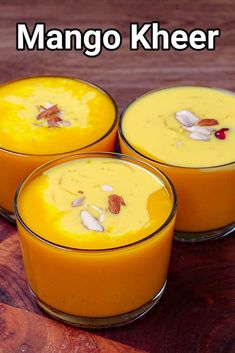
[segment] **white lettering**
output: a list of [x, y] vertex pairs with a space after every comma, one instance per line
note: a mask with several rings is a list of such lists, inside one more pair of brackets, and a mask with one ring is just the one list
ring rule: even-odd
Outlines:
[[20, 50], [24, 50], [25, 48], [31, 50], [35, 48], [36, 45], [38, 50], [39, 49], [44, 49], [44, 44], [45, 46], [44, 39], [44, 34], [45, 28], [44, 24], [36, 24], [32, 33], [31, 38], [26, 24], [17, 24], [17, 49]]
[[47, 37], [50, 37], [47, 40], [47, 48], [51, 50], [62, 50], [63, 48], [63, 38], [62, 33], [58, 30], [51, 30], [47, 32]]
[[[118, 48], [121, 44], [121, 35], [115, 30], [108, 30], [104, 33], [103, 38], [103, 44], [106, 49], [110, 50], [114, 50]], [[110, 40], [113, 39], [112, 41]]]
[[169, 49], [169, 34], [167, 30], [161, 29], [158, 23], [158, 22], [152, 24], [152, 48], [156, 50], [158, 50], [160, 47], [160, 38], [162, 35], [162, 49], [167, 50]]
[[184, 30], [175, 30], [172, 34], [171, 38], [171, 42], [173, 47], [178, 50], [183, 50], [187, 48], [188, 35], [187, 34]]
[[206, 46], [206, 34], [201, 30], [195, 30], [191, 32], [189, 39], [190, 44], [193, 49], [197, 50], [201, 50], [205, 48]]
[[73, 46], [72, 44], [72, 40], [74, 37], [74, 48], [77, 50], [81, 50], [82, 48], [82, 35], [80, 31], [76, 29], [74, 30], [65, 30], [65, 49], [67, 50], [71, 50]]
[[138, 50], [139, 48], [139, 44], [141, 44], [144, 49], [151, 49], [151, 46], [147, 40], [144, 36], [151, 26], [151, 24], [145, 24], [140, 28], [142, 29], [138, 30], [138, 25], [134, 23], [132, 24], [131, 25], [131, 46], [130, 44], [131, 50]]
[[84, 45], [85, 47], [84, 54], [90, 57], [94, 57], [100, 54], [101, 50], [101, 30], [89, 30], [85, 32], [84, 37]]
[[217, 30], [208, 30], [208, 49], [210, 50], [214, 50], [215, 48], [215, 37], [219, 37], [220, 35], [220, 30], [216, 29]]

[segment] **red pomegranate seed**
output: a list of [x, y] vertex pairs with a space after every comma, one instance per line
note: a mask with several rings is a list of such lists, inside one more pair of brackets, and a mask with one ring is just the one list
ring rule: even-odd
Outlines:
[[221, 129], [215, 132], [215, 137], [222, 140], [226, 138], [226, 136], [225, 132], [230, 130], [227, 128], [221, 128]]

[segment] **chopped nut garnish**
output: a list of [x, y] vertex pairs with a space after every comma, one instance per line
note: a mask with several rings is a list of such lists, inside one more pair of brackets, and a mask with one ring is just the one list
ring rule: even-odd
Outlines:
[[186, 130], [190, 133], [189, 137], [194, 140], [209, 141], [211, 138], [213, 131], [214, 133], [216, 138], [221, 139], [225, 139], [226, 137], [225, 133], [228, 129], [227, 128], [221, 129], [217, 131], [212, 127], [219, 124], [218, 120], [211, 118], [200, 119], [197, 117], [191, 112], [186, 110], [183, 110], [175, 113], [177, 114], [175, 115], [176, 119], [180, 122], [182, 128]]
[[62, 122], [62, 119], [56, 116], [49, 116], [51, 117], [47, 119], [49, 129], [50, 128], [51, 128], [59, 126], [60, 122]]
[[82, 205], [84, 201], [85, 197], [84, 196], [80, 196], [82, 197], [79, 197], [72, 201], [71, 204], [72, 207], [77, 207]]
[[108, 185], [102, 185], [101, 187], [103, 191], [107, 192], [111, 192], [113, 190], [112, 186]]
[[53, 105], [48, 108], [47, 108], [43, 106], [40, 107], [42, 110], [37, 117], [37, 120], [44, 119], [48, 119], [51, 115], [54, 116], [55, 114], [60, 112], [60, 110], [57, 105]]
[[195, 125], [195, 126], [188, 127], [184, 127], [184, 129], [190, 132], [195, 132], [206, 135], [211, 135], [214, 130], [213, 128], [209, 127], [199, 126]]
[[92, 204], [91, 203], [90, 207], [97, 211], [100, 215], [99, 217], [99, 221], [102, 222], [104, 219], [105, 214], [104, 210]]
[[120, 210], [121, 210], [121, 206], [126, 206], [126, 205], [122, 197], [118, 195], [114, 194], [110, 195], [109, 194], [108, 201], [108, 208], [111, 213], [115, 214], [119, 214]]
[[81, 221], [84, 227], [90, 230], [98, 232], [103, 232], [104, 230], [104, 228], [96, 218], [91, 215], [88, 211], [84, 210], [80, 212]]
[[183, 125], [188, 127], [193, 125], [197, 123], [199, 120], [200, 119], [191, 112], [191, 111], [186, 110], [182, 110], [177, 112], [176, 112], [175, 116], [178, 121]]
[[194, 132], [190, 134], [190, 138], [194, 139], [195, 140], [207, 141], [210, 140], [210, 135], [206, 135], [199, 132]]
[[58, 113], [60, 113], [60, 110], [57, 105], [53, 105], [48, 107], [41, 106], [40, 108], [41, 110], [37, 117], [37, 120], [45, 119], [47, 122], [49, 128], [60, 127], [65, 126], [69, 126], [72, 124], [68, 121], [64, 121], [60, 116], [59, 118]]
[[218, 120], [214, 119], [201, 119], [197, 124], [197, 125], [202, 126], [212, 126], [217, 125], [219, 124]]

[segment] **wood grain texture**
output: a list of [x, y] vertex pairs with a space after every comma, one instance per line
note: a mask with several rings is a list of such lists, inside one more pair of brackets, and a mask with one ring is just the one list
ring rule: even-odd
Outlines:
[[[0, 46], [1, 50], [0, 63], [1, 82], [19, 77], [44, 74], [69, 75], [91, 81], [101, 85], [111, 93], [118, 102], [120, 110], [133, 98], [151, 89], [180, 84], [191, 84], [222, 87], [235, 90], [235, 67], [234, 63], [235, 45], [235, 28], [234, 24], [235, 2], [231, 0], [200, 0], [196, 1], [188, 0], [156, 0], [127, 0], [100, 0], [97, 4], [96, 0], [49, 0], [45, 3], [40, 0], [34, 0], [33, 4], [28, 0], [0, 0]], [[123, 34], [123, 42], [121, 48], [112, 52], [104, 50], [101, 55], [95, 58], [85, 57], [81, 52], [71, 51], [64, 52], [56, 51], [16, 51], [16, 22], [26, 22], [31, 30], [35, 22], [45, 22], [48, 28], [79, 28], [83, 30], [90, 28], [99, 28], [106, 29], [112, 27], [117, 29]], [[181, 51], [147, 51], [141, 50], [134, 52], [129, 51], [129, 22], [143, 22], [159, 21], [161, 26], [171, 30], [175, 28], [182, 28], [186, 29], [216, 27], [221, 28], [222, 33], [217, 42], [217, 51], [203, 51], [199, 52], [191, 50]]]
[[63, 353], [63, 352], [78, 353], [144, 353], [143, 351], [137, 350], [110, 340], [73, 328], [67, 325], [60, 324], [55, 321], [36, 315], [21, 309], [17, 309], [4, 304], [0, 304], [0, 329], [1, 353], [29, 352], [32, 353]]
[[[15, 228], [11, 224], [11, 230], [8, 234], [8, 238], [0, 243], [0, 302], [23, 308], [27, 308], [27, 310], [41, 313], [41, 311], [29, 295], [28, 290], [27, 284], [25, 278], [25, 274], [23, 266], [20, 245], [18, 235]], [[3, 226], [6, 222], [1, 219], [0, 221]]]
[[[235, 324], [235, 275], [234, 256], [235, 240], [233, 236], [224, 239], [195, 246], [184, 244], [174, 243], [167, 290], [165, 294], [157, 306], [145, 317], [131, 325], [110, 330], [104, 330], [94, 331], [101, 336], [119, 341], [140, 349], [144, 349], [150, 353], [233, 353], [235, 348], [234, 328]], [[0, 245], [0, 302], [46, 316], [33, 302], [27, 287], [21, 256], [19, 239], [16, 232], [12, 232]], [[1, 224], [6, 222], [0, 219]]]
[[[27, 76], [52, 74], [73, 76], [99, 84], [113, 95], [117, 102], [120, 111], [135, 97], [151, 89], [179, 85], [202, 85], [235, 90], [235, 29], [234, 22], [235, 0], [167, 0], [147, 1], [133, 0], [102, 0], [98, 2], [94, 0], [47, 0], [46, 3], [40, 0], [29, 1], [23, 0], [0, 0], [0, 81], [4, 82], [9, 80]], [[224, 239], [195, 246], [174, 243], [167, 290], [160, 302], [146, 317], [126, 327], [96, 331], [101, 336], [113, 339], [152, 353], [235, 353], [235, 264], [234, 253], [235, 241], [233, 236]], [[101, 55], [94, 59], [85, 57], [82, 53], [71, 51], [67, 52], [35, 51], [16, 52], [15, 48], [16, 30], [16, 22], [26, 22], [31, 29], [35, 22], [46, 22], [47, 28], [99, 28], [106, 29], [113, 26], [123, 34], [123, 43], [121, 48], [114, 52], [103, 51]], [[129, 51], [129, 22], [142, 22], [160, 21], [161, 26], [170, 30], [181, 27], [186, 29], [216, 27], [220, 28], [222, 32], [215, 51], [206, 51], [198, 52], [190, 50], [179, 52], [173, 50], [166, 52]], [[0, 218], [0, 302], [43, 316], [42, 312], [33, 302], [27, 289], [17, 232], [14, 226]], [[34, 351], [26, 345], [31, 343], [30, 339], [26, 344], [25, 352], [30, 353]], [[20, 350], [2, 352], [0, 342], [0, 353], [18, 353]], [[28, 314], [21, 312], [23, 323]], [[48, 344], [57, 344], [48, 337]], [[76, 329], [61, 332], [74, 332], [75, 337]]]

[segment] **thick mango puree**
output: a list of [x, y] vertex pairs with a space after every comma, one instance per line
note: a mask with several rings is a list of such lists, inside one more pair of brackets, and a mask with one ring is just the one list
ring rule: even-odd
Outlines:
[[15, 191], [22, 180], [37, 167], [55, 158], [59, 155], [69, 153], [73, 151], [113, 151], [115, 146], [117, 117], [115, 105], [110, 96], [100, 89], [88, 83], [70, 78], [58, 77], [34, 77], [8, 83], [0, 86], [0, 162], [2, 170], [0, 174], [0, 209], [5, 214], [13, 215], [13, 200]]
[[[103, 137], [111, 127], [114, 122], [115, 116], [115, 108], [111, 99], [102, 91], [87, 83], [73, 79], [58, 77], [40, 77], [36, 78], [30, 78], [10, 83], [0, 87], [0, 107], [1, 111], [0, 124], [0, 147], [14, 152], [39, 155], [46, 154], [53, 154], [67, 152], [83, 148]], [[48, 128], [45, 119], [37, 119], [40, 112], [43, 107], [47, 107], [57, 105], [59, 110], [58, 115], [69, 124], [51, 128]]]
[[[165, 180], [139, 165], [126, 161], [108, 157], [104, 158], [83, 158], [56, 165], [40, 174], [24, 185], [18, 197], [18, 211], [24, 224], [40, 238], [31, 234], [18, 222], [22, 244], [25, 266], [30, 287], [41, 301], [60, 311], [74, 315], [89, 317], [106, 317], [120, 314], [134, 310], [151, 300], [162, 288], [166, 280], [169, 261], [173, 230], [174, 217], [155, 235], [143, 240], [156, 231], [166, 222], [172, 212], [174, 197]], [[116, 196], [116, 201], [122, 199], [122, 203], [118, 206], [112, 201]]]
[[200, 87], [177, 87], [150, 92], [134, 101], [124, 112], [120, 126], [120, 143], [122, 152], [147, 160], [160, 169], [171, 179], [177, 191], [179, 202], [176, 223], [176, 231], [193, 234], [186, 239], [197, 240], [201, 233], [221, 229], [221, 233], [224, 227], [232, 227], [235, 213], [235, 195], [234, 191], [235, 177], [235, 95], [226, 91]]
[[[177, 87], [153, 92], [142, 97], [129, 106], [124, 115], [122, 126], [124, 136], [133, 148], [140, 153], [154, 160], [175, 166], [188, 167], [203, 167], [218, 166], [235, 161], [235, 95], [229, 94], [215, 89], [196, 87]], [[213, 135], [209, 141], [197, 140], [189, 137], [189, 132], [183, 128], [176, 118], [176, 113], [183, 110], [187, 110], [193, 112], [199, 119], [212, 118], [217, 120], [218, 124], [212, 127], [216, 130], [223, 128], [229, 128], [225, 139], [221, 140], [217, 138]]]

